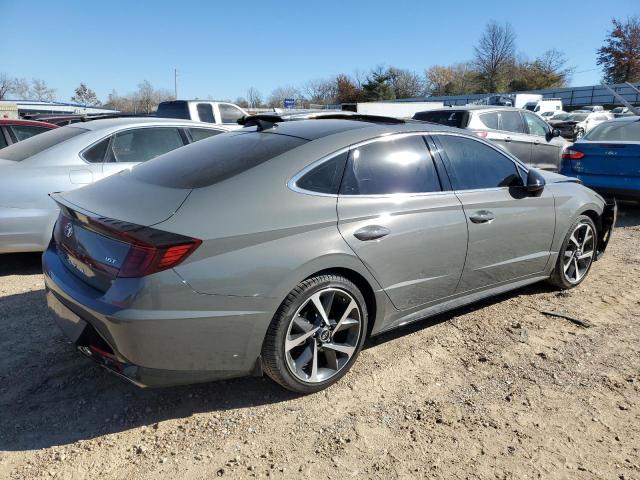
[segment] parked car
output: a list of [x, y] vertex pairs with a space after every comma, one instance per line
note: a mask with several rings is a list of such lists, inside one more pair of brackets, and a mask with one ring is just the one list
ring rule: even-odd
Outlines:
[[579, 178], [585, 185], [605, 195], [627, 200], [640, 201], [640, 117], [623, 117], [602, 123], [593, 129], [564, 152], [561, 172], [566, 175]]
[[567, 112], [561, 110], [559, 111], [547, 111], [540, 114], [539, 114], [543, 119], [549, 123], [551, 121], [558, 118], [562, 118], [563, 116], [568, 115]]
[[604, 111], [604, 107], [600, 105], [589, 105], [581, 107], [579, 111], [588, 112], [600, 112]]
[[231, 103], [193, 100], [189, 101], [181, 100], [166, 101], [159, 104], [156, 114], [157, 117], [187, 119], [208, 123], [221, 124], [234, 128], [239, 128], [237, 122], [241, 118], [249, 114], [237, 105]]
[[0, 150], [8, 146], [44, 132], [57, 128], [57, 126], [42, 122], [16, 119], [17, 120], [0, 120]]
[[613, 118], [613, 116], [605, 112], [597, 112], [575, 111], [562, 121], [553, 123], [553, 127], [558, 129], [561, 136], [569, 140], [574, 141], [581, 138], [594, 127]]
[[47, 195], [52, 192], [63, 191], [78, 188], [187, 144], [229, 130], [224, 127], [185, 121], [150, 118], [118, 118], [101, 120], [58, 128], [0, 150], [0, 253], [44, 250], [49, 241], [58, 212], [57, 206]]
[[555, 114], [552, 117], [547, 119], [547, 123], [548, 123], [554, 128], [556, 124], [565, 120], [568, 119], [571, 114], [566, 112], [559, 112]]
[[565, 140], [558, 138], [559, 133], [553, 129], [537, 115], [526, 110], [504, 107], [467, 106], [436, 109], [415, 114], [414, 119], [467, 129], [479, 136], [487, 139], [519, 158], [522, 162], [532, 167], [555, 171], [559, 169], [561, 153], [566, 144]]
[[528, 168], [514, 156], [470, 132], [427, 123], [386, 118], [322, 117], [318, 119], [280, 122], [273, 118], [256, 120], [253, 127], [220, 135], [185, 147], [81, 189], [54, 195], [61, 208], [54, 236], [42, 259], [49, 306], [62, 329], [84, 354], [135, 383], [150, 386], [198, 382], [264, 372], [288, 389], [305, 394], [320, 390], [340, 379], [351, 368], [366, 338], [447, 310], [544, 279], [563, 289], [579, 286], [606, 246], [615, 216], [615, 206], [572, 178]]

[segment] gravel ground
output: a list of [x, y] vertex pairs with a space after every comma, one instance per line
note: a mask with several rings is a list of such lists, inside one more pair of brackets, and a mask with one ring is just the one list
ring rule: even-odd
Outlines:
[[[47, 314], [38, 255], [0, 255], [0, 478], [122, 479], [244, 477], [307, 478], [370, 478], [503, 479], [548, 478], [574, 479], [640, 479], [640, 209], [624, 209], [606, 256], [595, 264], [584, 285], [569, 292], [558, 292], [541, 283], [409, 327], [370, 341], [351, 372], [338, 384], [319, 394], [301, 397], [286, 392], [267, 379], [252, 378], [170, 389], [145, 390], [129, 385], [78, 355], [63, 337]], [[540, 314], [542, 310], [558, 311], [592, 322], [590, 329]]]

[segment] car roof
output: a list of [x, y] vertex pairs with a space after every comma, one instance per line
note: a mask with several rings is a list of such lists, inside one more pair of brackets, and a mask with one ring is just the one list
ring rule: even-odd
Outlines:
[[217, 124], [207, 123], [181, 119], [152, 117], [120, 117], [118, 118], [112, 118], [98, 119], [70, 125], [83, 128], [87, 130], [115, 129], [123, 127], [143, 126], [166, 125], [192, 127], [217, 128], [223, 130], [229, 130], [234, 127]]
[[59, 126], [50, 123], [32, 120], [14, 119], [0, 119], [0, 125], [22, 125], [35, 126], [39, 126], [47, 128], [59, 128]]
[[448, 106], [427, 110], [422, 111], [416, 113], [423, 113], [431, 111], [440, 111], [444, 110], [451, 111], [483, 111], [502, 110], [525, 111], [530, 111], [514, 107], [495, 105], [465, 105], [463, 106]]
[[[377, 122], [373, 120], [351, 119], [325, 119], [321, 117], [317, 118], [278, 122], [272, 127], [261, 131], [296, 137], [311, 141], [340, 134], [348, 134], [350, 141], [356, 142], [377, 136], [396, 133], [421, 132], [427, 133], [432, 132], [454, 132], [468, 135], [467, 131], [451, 127], [427, 122], [408, 120], [396, 123]], [[244, 127], [241, 131], [257, 131], [257, 127]]]

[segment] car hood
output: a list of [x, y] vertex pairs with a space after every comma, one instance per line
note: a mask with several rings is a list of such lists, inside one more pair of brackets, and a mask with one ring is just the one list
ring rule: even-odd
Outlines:
[[[0, 158], [0, 167], [5, 166], [9, 166], [13, 165], [14, 166], [18, 164], [19, 162], [14, 161]], [[1, 156], [1, 151], [0, 154]]]
[[87, 186], [74, 190], [56, 194], [56, 200], [60, 200], [71, 208], [78, 208], [88, 214], [120, 220], [144, 226], [148, 226], [163, 222], [174, 215], [191, 193], [191, 189], [172, 188], [145, 183], [135, 178], [128, 169]]

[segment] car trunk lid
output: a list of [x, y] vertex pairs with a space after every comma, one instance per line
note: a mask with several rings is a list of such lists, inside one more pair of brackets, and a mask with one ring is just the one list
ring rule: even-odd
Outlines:
[[583, 154], [582, 158], [572, 160], [572, 166], [574, 170], [580, 173], [599, 175], [624, 176], [629, 176], [636, 177], [640, 176], [640, 144], [620, 142], [579, 142], [570, 147], [575, 151], [579, 152]]

